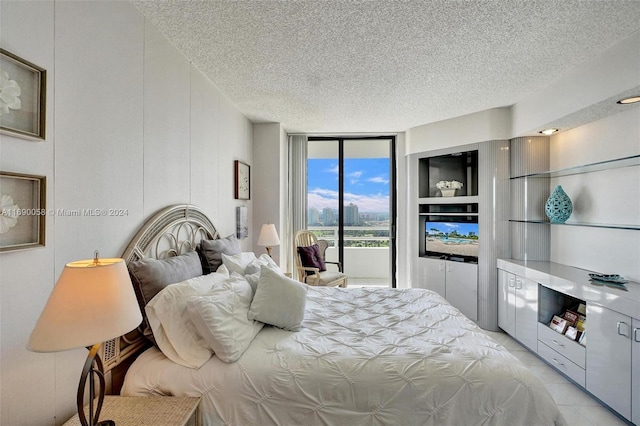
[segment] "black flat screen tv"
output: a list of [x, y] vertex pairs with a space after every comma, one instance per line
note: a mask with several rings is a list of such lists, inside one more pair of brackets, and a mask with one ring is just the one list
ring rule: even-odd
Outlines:
[[427, 256], [436, 256], [448, 259], [469, 262], [477, 262], [478, 258], [479, 237], [478, 232], [478, 223], [437, 221], [427, 221], [425, 224], [425, 250]]

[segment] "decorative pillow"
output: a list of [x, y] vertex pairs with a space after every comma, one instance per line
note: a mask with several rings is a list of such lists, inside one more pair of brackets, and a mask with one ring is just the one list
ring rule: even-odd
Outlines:
[[263, 327], [263, 323], [248, 319], [247, 315], [253, 295], [248, 282], [238, 274], [233, 274], [221, 287], [215, 288], [205, 296], [193, 296], [188, 299], [187, 306], [188, 315], [199, 334], [213, 351], [218, 358], [227, 363], [232, 363], [239, 359], [249, 346], [251, 342]]
[[161, 260], [149, 258], [131, 262], [128, 265], [129, 272], [140, 306], [143, 311], [147, 303], [160, 291], [170, 284], [181, 282], [197, 276], [203, 275], [202, 267], [198, 255], [194, 250], [185, 254]]
[[257, 272], [260, 272], [261, 266], [269, 266], [273, 270], [280, 271], [281, 275], [282, 273], [277, 263], [267, 254], [262, 254], [257, 258], [247, 265], [245, 269], [245, 274], [253, 274]]
[[254, 296], [259, 282], [260, 276], [261, 267], [264, 266], [281, 275], [285, 275], [284, 274], [279, 267], [271, 257], [266, 254], [264, 254], [259, 257], [246, 266], [244, 278], [248, 281], [251, 286]]
[[208, 294], [215, 288], [221, 286], [229, 277], [221, 274], [208, 274], [168, 286], [157, 294], [146, 306], [146, 311], [158, 348], [170, 359], [178, 364], [192, 368], [198, 368], [212, 356], [212, 351], [204, 340], [199, 336], [195, 327], [189, 318], [187, 312], [187, 304], [189, 297]]
[[171, 284], [181, 282], [202, 275], [202, 267], [198, 254], [194, 251], [185, 254], [160, 260], [151, 258], [142, 259], [137, 261], [129, 262], [128, 267], [129, 273], [143, 317], [144, 325], [143, 335], [155, 344], [156, 341], [145, 312], [145, 307], [155, 295], [167, 286]]
[[319, 246], [316, 244], [306, 247], [298, 247], [298, 252], [300, 255], [302, 265], [307, 267], [311, 267], [318, 268], [321, 272], [326, 270], [326, 266], [320, 252]]
[[252, 252], [242, 252], [237, 254], [233, 255], [222, 254], [223, 265], [227, 267], [230, 273], [236, 272], [241, 275], [245, 275], [245, 270], [248, 265], [252, 262], [256, 260], [255, 254]]
[[241, 251], [240, 243], [237, 239], [235, 234], [232, 234], [227, 237], [213, 240], [202, 240], [198, 252], [202, 265], [203, 273], [208, 274], [216, 271], [222, 263], [222, 254], [232, 255], [239, 254]]
[[308, 288], [306, 285], [277, 273], [265, 265], [261, 269], [259, 283], [248, 313], [248, 318], [252, 319], [290, 331], [299, 331], [303, 323]]

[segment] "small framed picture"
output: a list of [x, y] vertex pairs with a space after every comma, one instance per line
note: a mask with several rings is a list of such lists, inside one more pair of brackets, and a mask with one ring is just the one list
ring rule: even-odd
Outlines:
[[22, 138], [34, 140], [45, 140], [46, 104], [46, 70], [39, 67], [3, 49], [0, 49], [0, 91], [2, 95], [0, 99], [0, 132]]
[[247, 216], [248, 210], [246, 206], [236, 206], [236, 235], [237, 239], [243, 239], [248, 237], [248, 221]]
[[246, 200], [250, 200], [250, 166], [247, 164], [237, 160], [235, 160], [235, 199]]
[[0, 252], [32, 248], [45, 245], [46, 201], [46, 177], [6, 172], [0, 172], [0, 198], [1, 202], [0, 221]]

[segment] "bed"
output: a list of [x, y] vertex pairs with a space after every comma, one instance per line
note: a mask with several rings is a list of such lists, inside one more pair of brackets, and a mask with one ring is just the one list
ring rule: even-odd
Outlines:
[[[116, 352], [114, 361], [105, 363], [108, 369], [127, 364], [124, 358], [136, 358], [127, 371], [121, 393], [130, 396], [151, 396], [168, 395], [201, 397], [202, 424], [207, 425], [361, 425], [564, 425], [565, 421], [544, 385], [517, 359], [437, 294], [424, 289], [394, 289], [305, 287], [303, 312], [297, 332], [287, 324], [265, 325], [254, 319], [252, 332], [238, 337], [238, 342], [250, 340], [238, 356], [221, 350], [193, 365], [178, 360], [159, 343], [146, 349], [142, 332], [108, 344]], [[125, 259], [132, 262], [150, 255], [147, 247], [154, 247], [156, 256], [159, 239], [182, 249], [168, 249], [171, 255], [193, 250], [199, 239], [220, 239], [212, 224], [196, 207], [183, 205], [171, 207], [174, 219], [161, 219], [167, 212], [161, 212], [146, 224], [129, 246]], [[235, 285], [250, 281], [248, 270], [244, 278], [224, 270], [167, 286], [154, 301], [165, 299], [169, 302], [179, 288], [192, 289], [194, 283], [204, 288]], [[263, 264], [253, 297], [244, 302], [254, 305], [274, 280], [285, 283], [285, 277], [277, 277]], [[189, 229], [188, 243], [184, 244], [171, 231], [168, 239], [165, 235], [177, 226], [182, 231]], [[282, 302], [276, 313], [288, 312], [296, 302]], [[186, 295], [191, 307], [199, 298]], [[194, 212], [198, 212], [196, 224], [191, 221]]]

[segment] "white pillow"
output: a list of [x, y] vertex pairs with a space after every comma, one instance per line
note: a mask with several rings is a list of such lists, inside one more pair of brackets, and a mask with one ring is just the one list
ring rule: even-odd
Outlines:
[[250, 263], [256, 259], [254, 252], [244, 252], [234, 255], [230, 255], [222, 254], [222, 259], [223, 263], [228, 269], [230, 273], [236, 272], [241, 275], [245, 275], [245, 269]]
[[218, 358], [227, 363], [235, 362], [243, 354], [257, 334], [263, 328], [264, 324], [260, 322], [248, 319], [248, 311], [253, 295], [249, 283], [242, 277], [235, 274], [220, 287], [214, 289], [206, 296], [191, 296], [187, 303], [187, 312], [196, 329]]
[[250, 263], [245, 269], [245, 273], [244, 278], [248, 281], [252, 289], [254, 295], [255, 293], [259, 282], [261, 267], [265, 266], [271, 270], [278, 273], [280, 275], [284, 275], [284, 274], [279, 267], [271, 257], [266, 254], [264, 254], [259, 257]]
[[282, 276], [283, 274], [278, 265], [268, 254], [263, 254], [257, 258], [249, 263], [245, 268], [245, 274], [252, 274], [260, 272], [261, 266], [267, 266], [271, 269], [279, 272]]
[[252, 319], [290, 331], [300, 331], [304, 317], [308, 287], [304, 284], [279, 274], [264, 265], [261, 269], [259, 283], [248, 313], [248, 318]]
[[212, 352], [206, 343], [198, 334], [186, 311], [187, 303], [189, 297], [206, 294], [216, 287], [222, 285], [228, 277], [222, 274], [213, 273], [201, 276], [178, 283], [169, 285], [157, 294], [145, 307], [146, 312], [157, 346], [167, 357], [176, 363], [191, 368], [198, 368], [212, 356]]
[[222, 274], [228, 277], [230, 276], [230, 272], [227, 267], [223, 264], [221, 264], [216, 271], [216, 273]]

